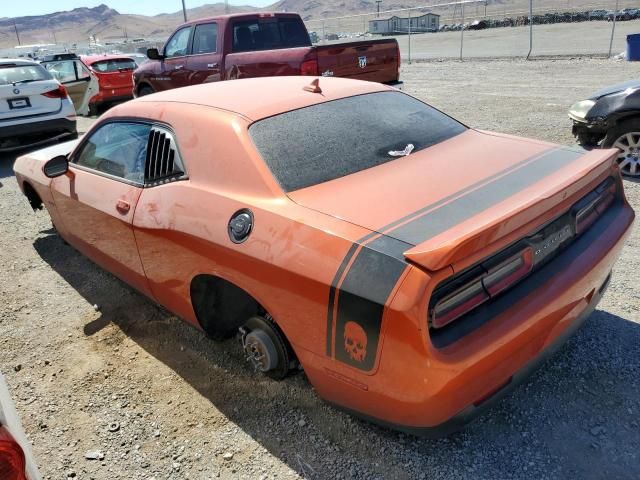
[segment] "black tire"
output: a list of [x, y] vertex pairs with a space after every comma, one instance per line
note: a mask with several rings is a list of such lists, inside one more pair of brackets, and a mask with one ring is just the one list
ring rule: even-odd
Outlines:
[[286, 377], [290, 369], [292, 354], [286, 340], [284, 335], [276, 324], [270, 317], [255, 316], [250, 318], [244, 326], [249, 331], [259, 329], [265, 332], [272, 341], [276, 349], [278, 358], [278, 362], [276, 367], [263, 374], [275, 380], [280, 380]]
[[98, 108], [96, 104], [89, 104], [89, 116], [94, 117], [94, 116], [98, 116]]
[[[603, 148], [619, 148], [621, 152], [617, 160], [622, 174], [633, 177], [640, 177], [640, 118], [631, 118], [620, 123], [608, 131], [602, 144]], [[634, 139], [636, 141], [629, 141], [629, 138]]]
[[148, 95], [155, 93], [153, 89], [149, 86], [147, 85], [143, 85], [138, 91], [138, 95], [136, 96], [140, 97]]

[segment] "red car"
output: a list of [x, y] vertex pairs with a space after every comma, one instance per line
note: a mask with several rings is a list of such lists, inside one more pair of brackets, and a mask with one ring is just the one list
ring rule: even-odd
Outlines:
[[137, 68], [136, 62], [130, 57], [123, 55], [95, 55], [91, 56], [82, 56], [81, 61], [97, 76], [99, 83], [99, 92], [89, 100], [89, 112], [91, 116], [96, 115], [99, 107], [131, 99], [133, 86], [132, 72]]

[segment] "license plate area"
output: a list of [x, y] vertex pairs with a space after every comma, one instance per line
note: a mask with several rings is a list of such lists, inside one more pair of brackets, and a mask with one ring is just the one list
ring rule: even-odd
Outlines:
[[8, 99], [9, 108], [12, 110], [18, 109], [22, 109], [31, 107], [30, 100], [26, 97], [21, 97], [23, 98], [18, 98]]

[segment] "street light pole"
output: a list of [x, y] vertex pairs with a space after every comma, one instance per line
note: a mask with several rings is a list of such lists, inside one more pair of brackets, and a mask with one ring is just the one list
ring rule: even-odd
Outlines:
[[183, 11], [184, 21], [187, 22], [187, 15], [185, 3], [185, 0], [182, 0], [182, 7]]
[[377, 8], [377, 17], [379, 17], [380, 11], [380, 2], [381, 4], [382, 0], [376, 0]]

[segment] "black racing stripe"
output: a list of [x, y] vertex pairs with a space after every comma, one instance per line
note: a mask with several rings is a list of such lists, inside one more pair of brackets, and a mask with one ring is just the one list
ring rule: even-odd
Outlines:
[[[516, 171], [524, 165], [532, 163], [550, 153], [559, 150], [555, 147], [543, 152], [527, 158], [507, 168], [477, 182], [438, 201], [428, 205], [397, 220], [379, 229], [378, 232], [384, 233], [422, 214], [445, 204], [465, 194], [488, 184], [503, 176]], [[570, 147], [561, 147], [562, 150], [584, 154], [584, 151], [579, 151]]]
[[418, 217], [407, 223], [391, 230], [385, 230], [385, 234], [392, 236], [408, 244], [416, 245], [436, 236], [501, 202], [533, 184], [541, 180], [567, 164], [574, 161], [585, 153], [562, 148], [546, 152], [534, 161], [495, 180], [485, 186], [472, 191], [432, 210], [428, 213]]
[[337, 285], [346, 268], [346, 267], [353, 256], [358, 247], [358, 243], [351, 244], [351, 246], [345, 257], [339, 267], [333, 280], [330, 288], [328, 306], [327, 319], [326, 354], [330, 357], [332, 354], [333, 328], [333, 313], [335, 302], [335, 297]]
[[[375, 363], [382, 323], [383, 310], [386, 302], [407, 265], [402, 254], [411, 246], [387, 236], [380, 236], [361, 248], [341, 286], [338, 300], [336, 322], [336, 338], [335, 355], [336, 359], [365, 371], [371, 370]], [[345, 347], [345, 333], [351, 329], [347, 325], [353, 321], [364, 331], [366, 338], [366, 355], [360, 360], [354, 359]]]
[[[478, 214], [548, 175], [584, 154], [584, 151], [562, 147], [551, 149], [526, 159], [449, 196], [395, 221], [380, 229], [378, 233], [369, 234], [352, 245], [336, 274], [330, 290], [327, 319], [327, 355], [331, 356], [335, 346], [336, 359], [366, 371], [374, 367], [385, 305], [407, 265], [403, 253], [412, 246], [421, 243], [467, 219]], [[365, 359], [356, 362], [348, 353], [345, 345], [340, 348], [344, 341], [345, 326], [351, 322], [357, 323], [366, 333], [367, 345]], [[337, 285], [348, 264], [356, 254], [354, 261], [338, 291]], [[337, 297], [336, 332], [333, 336], [333, 313]], [[356, 256], [358, 245], [364, 246]]]

